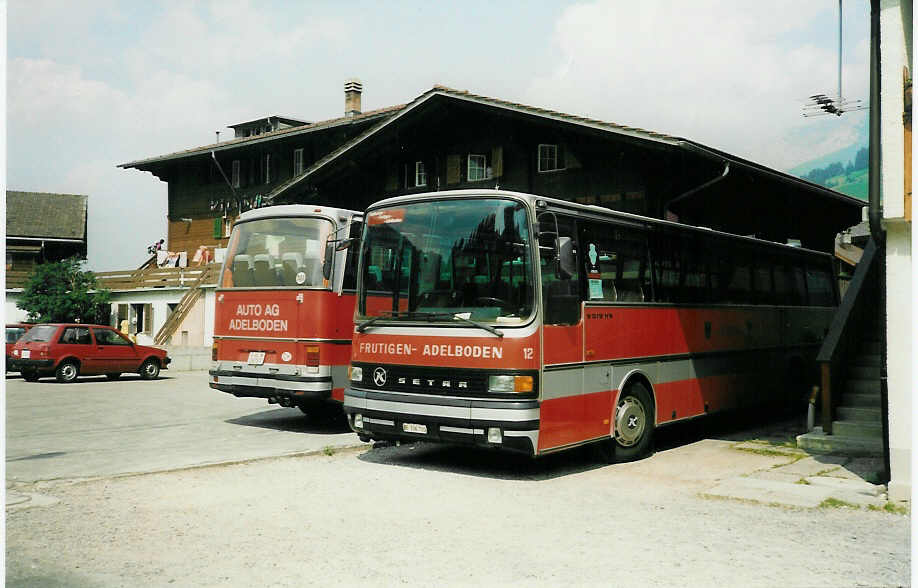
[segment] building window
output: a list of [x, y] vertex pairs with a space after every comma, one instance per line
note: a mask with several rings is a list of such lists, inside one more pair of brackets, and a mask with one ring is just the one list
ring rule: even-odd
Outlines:
[[425, 165], [423, 161], [417, 161], [415, 164], [415, 187], [423, 187], [427, 185], [427, 175]]
[[241, 179], [240, 180], [241, 172], [241, 164], [240, 160], [232, 160], [232, 184], [234, 188], [239, 188]]
[[300, 148], [294, 150], [293, 165], [293, 175], [296, 176], [302, 173], [304, 168], [303, 163], [303, 155], [304, 149]]
[[558, 146], [555, 144], [540, 144], [538, 147], [538, 171], [541, 172], [555, 171], [561, 169], [558, 158]]
[[487, 179], [486, 159], [486, 155], [468, 154], [467, 177], [467, 181], [479, 181]]
[[266, 184], [270, 183], [271, 171], [270, 164], [271, 158], [271, 154], [265, 154], [264, 163], [264, 183]]

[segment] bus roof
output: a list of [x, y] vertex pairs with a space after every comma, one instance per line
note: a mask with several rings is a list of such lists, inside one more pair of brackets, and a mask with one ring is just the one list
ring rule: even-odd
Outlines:
[[262, 218], [283, 217], [303, 217], [324, 216], [342, 220], [346, 220], [352, 217], [362, 217], [364, 212], [325, 206], [296, 204], [270, 206], [254, 209], [244, 212], [237, 218], [236, 222], [243, 222]]
[[397, 196], [378, 201], [367, 207], [367, 213], [378, 208], [424, 200], [437, 200], [490, 197], [511, 197], [527, 201], [535, 208], [538, 202], [544, 202], [546, 210], [556, 209], [564, 209], [569, 212], [620, 220], [634, 224], [652, 225], [672, 228], [678, 230], [717, 235], [725, 238], [746, 241], [760, 245], [769, 246], [786, 251], [790, 250], [804, 253], [832, 257], [827, 253], [744, 235], [738, 235], [708, 228], [691, 225], [643, 216], [611, 209], [596, 205], [589, 205], [548, 197], [511, 191], [491, 189], [468, 189], [466, 190], [454, 190]]

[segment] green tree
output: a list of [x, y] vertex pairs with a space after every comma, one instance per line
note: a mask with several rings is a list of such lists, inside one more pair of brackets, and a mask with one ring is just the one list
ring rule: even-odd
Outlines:
[[83, 261], [74, 257], [65, 260], [38, 265], [26, 283], [22, 296], [17, 302], [18, 307], [28, 312], [29, 320], [35, 322], [62, 322], [107, 323], [110, 295], [110, 291], [96, 288], [96, 280], [93, 273], [82, 269]]

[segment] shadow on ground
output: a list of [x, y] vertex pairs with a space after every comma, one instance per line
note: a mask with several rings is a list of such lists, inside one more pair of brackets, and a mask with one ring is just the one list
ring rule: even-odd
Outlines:
[[[492, 449], [418, 442], [399, 446], [382, 444], [358, 457], [362, 461], [375, 464], [423, 469], [498, 479], [540, 481], [584, 472], [607, 466], [596, 445], [590, 445], [536, 458]], [[761, 440], [776, 444], [794, 443], [795, 435], [804, 432], [805, 428], [801, 418], [792, 418], [787, 415], [759, 415], [725, 414], [672, 425], [657, 430], [655, 434], [656, 452], [668, 451], [706, 439], [733, 441]]]
[[282, 408], [263, 411], [224, 421], [232, 424], [303, 433], [333, 435], [351, 432], [346, 420], [342, 415], [335, 415], [326, 417], [305, 415], [297, 409]]

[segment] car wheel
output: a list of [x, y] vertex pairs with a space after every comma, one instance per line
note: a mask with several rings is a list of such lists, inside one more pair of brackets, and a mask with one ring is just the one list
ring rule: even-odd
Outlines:
[[55, 376], [58, 382], [65, 383], [70, 383], [75, 381], [79, 374], [79, 366], [73, 361], [65, 361], [59, 364], [55, 372]]
[[616, 461], [620, 462], [633, 461], [644, 457], [649, 454], [651, 450], [655, 419], [653, 405], [650, 394], [641, 382], [633, 382], [621, 393], [613, 414], [615, 428], [612, 441]]
[[120, 379], [121, 375], [120, 373], [107, 373], [105, 375], [108, 380], [116, 380]]
[[39, 380], [39, 375], [37, 370], [23, 370], [21, 373], [23, 379], [28, 382], [35, 382]]
[[142, 378], [146, 380], [152, 380], [158, 377], [160, 370], [160, 366], [157, 360], [151, 358], [144, 361], [140, 368], [139, 372]]

